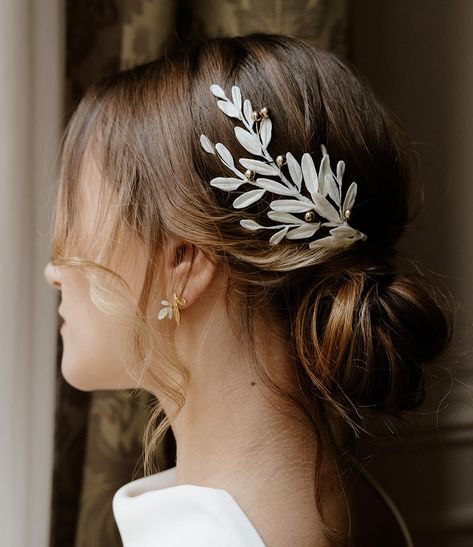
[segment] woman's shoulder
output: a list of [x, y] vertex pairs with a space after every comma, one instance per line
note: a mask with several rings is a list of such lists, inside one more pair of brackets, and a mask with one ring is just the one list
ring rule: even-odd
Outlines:
[[113, 498], [113, 512], [122, 540], [124, 547], [153, 547], [158, 544], [163, 547], [188, 545], [209, 547], [225, 545], [231, 547], [264, 547], [264, 543], [248, 517], [230, 494], [222, 489], [187, 484], [175, 485], [175, 467], [156, 474], [129, 482], [117, 490]]

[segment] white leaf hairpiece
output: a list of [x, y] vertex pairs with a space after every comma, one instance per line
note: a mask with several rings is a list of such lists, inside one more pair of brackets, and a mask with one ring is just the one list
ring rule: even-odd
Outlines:
[[[241, 209], [255, 203], [268, 192], [287, 197], [271, 201], [267, 217], [278, 224], [266, 227], [251, 219], [240, 219], [240, 225], [244, 228], [250, 230], [268, 229], [277, 230], [268, 241], [274, 245], [279, 243], [285, 238], [289, 240], [310, 238], [322, 227], [330, 227], [329, 236], [312, 240], [309, 244], [309, 248], [322, 247], [344, 247], [360, 240], [366, 241], [366, 235], [350, 226], [347, 221], [351, 216], [351, 210], [355, 201], [357, 190], [356, 182], [351, 183], [342, 202], [342, 182], [346, 164], [341, 160], [337, 163], [336, 174], [332, 172], [328, 153], [324, 145], [321, 145], [322, 157], [318, 173], [310, 153], [304, 153], [300, 164], [290, 152], [279, 156], [274, 160], [267, 149], [272, 137], [272, 124], [267, 107], [255, 112], [249, 99], [243, 99], [240, 88], [234, 84], [231, 89], [231, 99], [227, 97], [223, 89], [218, 84], [212, 84], [209, 89], [217, 99], [217, 107], [229, 117], [238, 119], [243, 125], [234, 128], [236, 138], [242, 147], [251, 154], [262, 159], [240, 158], [237, 162], [247, 170], [243, 172], [237, 167], [229, 150], [221, 143], [214, 144], [204, 135], [199, 136], [201, 145], [206, 152], [216, 155], [235, 176], [214, 178], [210, 181], [211, 185], [225, 191], [234, 191], [244, 184], [250, 185], [251, 189], [238, 196], [233, 202], [233, 208]], [[302, 194], [303, 184], [310, 195], [311, 199]], [[287, 165], [289, 178], [282, 171], [283, 165]], [[314, 212], [325, 221], [316, 221]], [[294, 215], [304, 213], [304, 219]], [[279, 177], [278, 181], [267, 177]]]

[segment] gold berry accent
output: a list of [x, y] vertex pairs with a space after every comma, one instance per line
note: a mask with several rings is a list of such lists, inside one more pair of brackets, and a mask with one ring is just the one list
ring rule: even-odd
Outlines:
[[254, 180], [255, 176], [255, 172], [251, 170], [246, 170], [245, 173], [245, 177], [250, 180]]
[[309, 211], [305, 213], [304, 217], [305, 221], [310, 222], [312, 222], [315, 218], [315, 213], [314, 215], [313, 211]]
[[259, 112], [259, 113], [261, 116], [261, 117], [265, 118], [269, 117], [269, 109], [267, 107], [263, 107]]
[[281, 167], [286, 163], [286, 159], [284, 155], [278, 155], [276, 159], [276, 164], [280, 167]]
[[253, 111], [251, 115], [252, 120], [255, 121], [260, 121], [261, 119], [260, 113], [256, 111]]
[[348, 210], [345, 210], [344, 215], [346, 219], [350, 219], [352, 214], [350, 209], [346, 209]]

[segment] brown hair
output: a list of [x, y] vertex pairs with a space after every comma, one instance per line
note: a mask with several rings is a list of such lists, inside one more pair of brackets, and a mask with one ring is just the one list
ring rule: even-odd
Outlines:
[[[174, 400], [178, 408], [183, 407], [189, 372], [173, 351], [172, 342], [166, 348], [147, 325], [146, 312], [151, 297], [159, 292], [160, 256], [166, 252], [166, 234], [173, 233], [197, 246], [228, 272], [228, 297], [235, 293], [243, 298], [243, 309], [227, 308], [238, 326], [243, 311], [241, 335], [251, 351], [257, 372], [269, 387], [310, 419], [320, 446], [334, 447], [329, 412], [342, 418], [356, 431], [361, 410], [396, 415], [420, 405], [425, 396], [424, 364], [436, 358], [451, 340], [452, 316], [446, 297], [420, 274], [402, 274], [394, 264], [395, 244], [415, 215], [409, 216], [408, 205], [412, 191], [413, 157], [410, 144], [394, 114], [381, 105], [363, 75], [333, 53], [310, 46], [292, 37], [259, 34], [242, 37], [215, 39], [179, 48], [166, 57], [105, 78], [88, 89], [75, 111], [65, 134], [52, 254], [54, 263], [85, 266], [90, 273], [95, 303], [106, 311], [127, 295], [113, 289], [113, 299], [104, 295], [109, 286], [99, 272], [114, 274], [106, 265], [114, 253], [114, 242], [123, 228], [145, 246], [149, 255], [148, 270], [136, 311], [129, 319], [133, 334], [132, 355], [146, 372], [142, 383]], [[203, 151], [198, 137], [203, 133], [213, 142], [224, 142], [235, 157], [245, 156], [233, 135], [234, 122], [218, 110], [208, 85], [218, 83], [228, 94], [232, 84], [238, 85], [255, 106], [269, 108], [273, 123], [273, 138], [269, 148], [272, 156], [289, 151], [297, 158], [310, 151], [317, 166], [321, 159], [321, 143], [327, 147], [333, 165], [342, 158], [345, 162], [344, 193], [351, 180], [358, 183], [358, 194], [349, 224], [367, 234], [367, 241], [359, 241], [345, 249], [322, 248], [310, 250], [302, 239], [269, 245], [267, 231], [248, 232], [238, 224], [243, 214], [230, 206], [237, 192], [229, 194], [208, 184], [215, 176], [228, 176], [219, 160]], [[107, 207], [104, 192], [102, 209], [112, 221], [109, 240], [86, 261], [84, 247], [75, 246], [79, 225], [75, 207], [76, 185], [83, 158], [92, 141], [99, 143], [101, 169], [117, 208]], [[255, 314], [262, 309], [273, 317], [274, 335], [285, 336], [302, 392], [294, 395], [275, 382], [260, 360], [254, 338]], [[170, 424], [158, 401], [145, 431], [145, 465]], [[269, 206], [264, 198], [244, 213], [244, 218], [259, 218]], [[316, 468], [317, 508], [321, 508], [318, 474], [322, 472], [322, 459]], [[182, 381], [177, 383], [171, 370], [178, 370]]]

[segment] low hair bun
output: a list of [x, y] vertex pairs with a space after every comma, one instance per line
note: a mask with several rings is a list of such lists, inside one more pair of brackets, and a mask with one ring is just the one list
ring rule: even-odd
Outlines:
[[[413, 277], [398, 273], [394, 273], [378, 280], [378, 289], [371, 294], [371, 313], [373, 320], [375, 350], [373, 354], [374, 360], [372, 370], [374, 391], [369, 390], [364, 396], [378, 407], [391, 412], [396, 412], [413, 409], [421, 404], [425, 398], [425, 382], [424, 365], [436, 358], [450, 342], [452, 331], [447, 311], [437, 303], [444, 296], [422, 276], [418, 281]], [[379, 394], [375, 388], [380, 385]], [[369, 340], [365, 340], [364, 344], [369, 344]]]
[[404, 274], [391, 269], [362, 268], [358, 266], [356, 270], [344, 269], [340, 275], [326, 275], [312, 283], [302, 298], [294, 323], [294, 338], [296, 352], [313, 389], [330, 403], [346, 418], [363, 407], [387, 413], [395, 414], [418, 407], [425, 400], [425, 376], [424, 365], [439, 355], [446, 347], [452, 336], [451, 310], [444, 294], [421, 274]]

